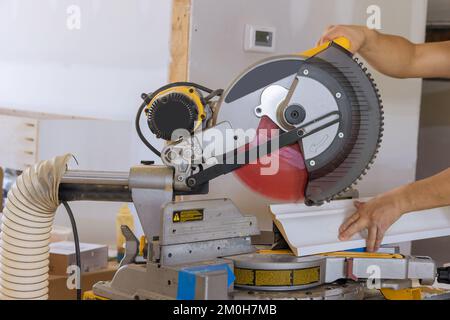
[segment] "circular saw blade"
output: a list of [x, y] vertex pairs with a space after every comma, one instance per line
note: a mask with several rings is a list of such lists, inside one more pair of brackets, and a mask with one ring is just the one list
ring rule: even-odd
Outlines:
[[[285, 201], [295, 202], [303, 200], [308, 176], [299, 144], [295, 144], [280, 149], [266, 156], [235, 171], [235, 175], [252, 190], [271, 199]], [[268, 140], [275, 138], [279, 133], [279, 129], [277, 125], [267, 117], [263, 116], [257, 129], [256, 137], [251, 141], [247, 147], [253, 147], [262, 144]]]
[[[275, 124], [257, 116], [254, 109], [263, 104], [262, 99], [264, 91], [271, 86], [281, 86], [288, 90], [298, 72], [300, 81], [289, 103], [299, 103], [305, 109], [307, 118], [304, 123], [333, 110], [338, 110], [340, 114], [340, 123], [314, 134], [298, 144], [283, 148], [279, 153], [279, 171], [269, 178], [261, 174], [261, 163], [250, 164], [238, 170], [236, 174], [243, 183], [253, 190], [269, 198], [286, 201], [296, 201], [304, 198], [306, 204], [319, 204], [332, 199], [347, 189], [364, 174], [374, 159], [381, 141], [383, 121], [381, 102], [375, 84], [362, 66], [357, 64], [348, 52], [339, 47], [332, 45], [327, 49], [310, 59], [299, 56], [284, 56], [267, 59], [250, 68], [237, 78], [225, 92], [218, 104], [214, 122], [218, 123], [225, 121], [229, 122], [232, 128], [244, 131], [257, 128], [272, 129]], [[257, 142], [259, 133], [255, 133], [249, 141]]]

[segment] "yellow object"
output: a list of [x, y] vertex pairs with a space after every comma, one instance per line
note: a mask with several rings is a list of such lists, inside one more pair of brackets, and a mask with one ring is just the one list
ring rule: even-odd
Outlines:
[[174, 211], [172, 216], [172, 220], [174, 223], [196, 221], [202, 221], [204, 218], [204, 210], [202, 209], [193, 209], [191, 210], [184, 210]]
[[412, 288], [396, 290], [388, 288], [382, 288], [384, 289], [380, 289], [380, 290], [384, 297], [388, 300], [420, 300], [422, 299], [422, 295], [421, 288]]
[[235, 284], [238, 285], [265, 287], [284, 286], [284, 287], [306, 285], [318, 282], [320, 281], [320, 267], [313, 267], [309, 268], [294, 269], [278, 270], [262, 270], [254, 269], [234, 268], [235, 280]]
[[235, 282], [235, 284], [246, 285], [254, 285], [255, 281], [254, 276], [255, 278], [255, 274], [253, 269], [248, 269], [234, 268]]
[[378, 253], [362, 252], [350, 252], [345, 251], [341, 252], [336, 252], [324, 253], [320, 255], [327, 256], [339, 257], [350, 258], [369, 258], [388, 259], [403, 259], [404, 257], [403, 255], [399, 254]]
[[94, 294], [93, 291], [85, 291], [83, 294], [83, 300], [111, 300]]
[[430, 296], [445, 294], [447, 290], [442, 290], [442, 289], [423, 286], [419, 287], [411, 288], [397, 290], [386, 288], [380, 289], [380, 290], [384, 297], [388, 300], [421, 300]]
[[[321, 45], [311, 49], [305, 51], [301, 53], [299, 54], [307, 57], [311, 57], [319, 53], [324, 50], [329, 46], [331, 42], [328, 42]], [[350, 50], [351, 45], [350, 41], [346, 38], [345, 37], [336, 38], [333, 42], [339, 45], [345, 49]]]
[[273, 254], [282, 254], [293, 255], [292, 251], [288, 249], [281, 249], [277, 250], [267, 249], [261, 249], [257, 251], [258, 254], [262, 254], [266, 255]]
[[[341, 252], [332, 252], [320, 254], [323, 256], [346, 257], [344, 258], [371, 258], [388, 259], [392, 258], [399, 259], [405, 258], [400, 254], [377, 253], [363, 252], [359, 252], [343, 251]], [[271, 249], [261, 249], [256, 252], [259, 254], [269, 255], [270, 254], [280, 254], [293, 255], [292, 251], [288, 249], [273, 250]]]
[[292, 270], [255, 270], [255, 286], [290, 286], [292, 279]]
[[128, 206], [128, 204], [124, 204], [120, 209], [116, 217], [116, 242], [118, 253], [118, 260], [122, 259], [124, 252], [124, 247], [126, 240], [122, 233], [121, 228], [122, 224], [128, 226], [133, 233], [135, 228], [134, 219], [132, 215], [131, 211]]
[[315, 283], [319, 281], [320, 279], [320, 267], [312, 267], [310, 268], [309, 268], [294, 270], [293, 275], [293, 284], [296, 285], [305, 285]]
[[149, 110], [151, 108], [154, 101], [170, 93], [179, 93], [187, 96], [194, 102], [197, 107], [198, 111], [198, 117], [194, 127], [194, 131], [201, 125], [203, 120], [206, 118], [206, 114], [204, 106], [199, 95], [195, 89], [191, 87], [185, 86], [176, 86], [162, 91], [155, 96], [146, 107], [146, 110]]
[[144, 256], [144, 251], [147, 244], [147, 241], [145, 236], [143, 234], [140, 238], [139, 245], [139, 254], [140, 256]]

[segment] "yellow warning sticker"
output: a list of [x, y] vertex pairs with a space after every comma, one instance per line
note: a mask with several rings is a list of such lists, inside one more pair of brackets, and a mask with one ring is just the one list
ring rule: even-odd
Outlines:
[[173, 213], [173, 217], [172, 219], [174, 223], [182, 222], [199, 221], [203, 220], [204, 214], [204, 210], [202, 209], [192, 209], [190, 210], [186, 210], [174, 211]]

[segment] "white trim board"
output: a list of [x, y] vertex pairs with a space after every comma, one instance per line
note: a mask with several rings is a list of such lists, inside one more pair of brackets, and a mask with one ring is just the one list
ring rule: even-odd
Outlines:
[[[327, 252], [346, 250], [365, 247], [365, 239], [363, 234], [356, 234], [350, 241], [338, 241], [338, 229], [342, 222], [355, 211], [352, 200], [336, 200], [318, 207], [309, 207], [303, 204], [289, 204], [271, 205], [270, 208], [273, 215], [273, 220], [285, 238], [294, 254], [298, 256], [304, 256]], [[389, 244], [450, 235], [450, 207], [444, 207], [406, 214], [390, 227], [386, 233], [382, 244]], [[368, 201], [367, 197], [359, 201]]]

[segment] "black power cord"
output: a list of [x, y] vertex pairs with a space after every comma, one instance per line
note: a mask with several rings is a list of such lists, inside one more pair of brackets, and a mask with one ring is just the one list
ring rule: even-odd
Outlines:
[[77, 281], [77, 300], [82, 300], [81, 275], [82, 271], [81, 260], [80, 243], [76, 224], [74, 216], [72, 211], [69, 205], [66, 201], [63, 201], [62, 203], [66, 210], [69, 217], [71, 223], [75, 246], [76, 262], [78, 268], [79, 274], [79, 279], [77, 277], [76, 280], [79, 280], [79, 283]]
[[141, 97], [144, 101], [139, 108], [136, 115], [135, 121], [135, 125], [136, 131], [138, 135], [141, 140], [153, 153], [159, 157], [162, 155], [145, 137], [142, 132], [140, 125], [140, 118], [142, 113], [145, 108], [153, 99], [157, 94], [167, 89], [179, 86], [190, 86], [205, 92], [209, 94], [218, 95], [222, 92], [214, 92], [213, 90], [195, 83], [189, 82], [177, 82], [166, 85], [160, 88], [156, 91], [150, 94], [142, 93]]
[[[136, 131], [138, 135], [141, 140], [153, 153], [159, 157], [161, 156], [161, 153], [146, 139], [141, 130], [140, 123], [140, 118], [142, 113], [144, 109], [147, 105], [147, 99], [146, 97], [141, 105], [136, 115], [135, 124]], [[148, 97], [147, 95], [143, 94], [142, 96], [144, 96]]]
[[209, 93], [209, 95], [205, 97], [205, 101], [207, 101], [207, 102], [213, 98], [217, 96], [221, 96], [223, 94], [224, 90], [222, 89], [217, 89]]

